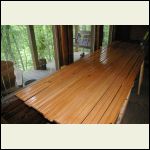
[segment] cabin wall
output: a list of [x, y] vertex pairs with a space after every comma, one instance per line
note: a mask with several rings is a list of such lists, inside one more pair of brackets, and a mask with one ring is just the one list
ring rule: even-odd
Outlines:
[[[146, 32], [147, 31], [149, 30], [149, 26], [145, 25], [116, 25], [114, 26], [113, 37], [113, 41], [117, 41], [115, 40], [120, 41], [131, 42], [140, 44], [140, 43], [144, 38], [144, 36]], [[149, 43], [147, 42], [144, 49], [145, 55], [145, 63], [148, 67], [149, 65]]]
[[138, 42], [142, 40], [145, 34], [148, 29], [148, 26], [144, 25], [115, 25], [114, 28], [115, 30], [114, 35], [115, 33], [114, 38], [113, 40], [126, 41], [136, 41]]
[[144, 35], [146, 32], [148, 27], [144, 25], [134, 25], [130, 27], [130, 40], [139, 41], [143, 40]]

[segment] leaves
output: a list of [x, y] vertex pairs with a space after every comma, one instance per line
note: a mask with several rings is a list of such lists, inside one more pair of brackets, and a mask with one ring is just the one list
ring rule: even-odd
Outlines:
[[[14, 61], [14, 62], [19, 69], [24, 70], [28, 70], [33, 69], [33, 64], [30, 47], [29, 46], [29, 41], [27, 31], [27, 29], [25, 25], [12, 25], [6, 26], [8, 25], [2, 25], [1, 28], [1, 60], [9, 60]], [[35, 32], [36, 42], [38, 50], [39, 58], [47, 58], [45, 59], [50, 60], [54, 59], [54, 50], [53, 39], [52, 26], [48, 25], [41, 25], [37, 26], [34, 26]]]
[[109, 38], [109, 25], [104, 25], [103, 34], [103, 45], [105, 48], [108, 44]]

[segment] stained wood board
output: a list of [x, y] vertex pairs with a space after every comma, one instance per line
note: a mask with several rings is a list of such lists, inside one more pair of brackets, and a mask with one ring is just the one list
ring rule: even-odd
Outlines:
[[138, 73], [143, 60], [143, 52], [139, 46], [133, 44], [122, 42], [113, 42], [108, 48], [104, 49], [98, 50], [86, 56], [80, 60], [58, 71], [52, 75], [47, 77], [16, 93], [16, 95], [30, 107], [32, 107], [42, 114], [47, 119], [51, 121], [55, 121], [58, 123], [67, 124], [96, 123], [114, 123], [117, 116], [126, 97], [131, 89], [135, 79]]

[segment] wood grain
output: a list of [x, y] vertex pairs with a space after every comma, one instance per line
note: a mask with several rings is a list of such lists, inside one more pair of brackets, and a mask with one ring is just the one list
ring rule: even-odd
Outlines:
[[52, 75], [47, 77], [16, 93], [16, 97], [17, 96], [29, 106], [32, 107], [42, 114], [47, 119], [50, 121], [56, 121], [57, 123], [68, 124], [88, 124], [95, 123], [93, 124], [104, 123], [114, 123], [125, 100], [128, 93], [131, 89], [133, 84], [136, 77], [139, 72], [143, 59], [143, 52], [138, 45], [130, 44], [131, 43], [114, 42], [106, 49], [98, 50], [86, 56], [73, 64], [66, 66]]

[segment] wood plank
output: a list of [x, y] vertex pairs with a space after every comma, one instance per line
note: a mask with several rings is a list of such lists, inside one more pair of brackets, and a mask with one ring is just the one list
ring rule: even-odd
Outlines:
[[[35, 97], [34, 97], [26, 102], [28, 104], [33, 101], [36, 101], [36, 99], [40, 99], [38, 100], [43, 101], [45, 102], [44, 98], [45, 99], [51, 98], [50, 97], [52, 94], [53, 96], [58, 94], [59, 90], [58, 92], [58, 87], [62, 92], [63, 88], [63, 82], [66, 89], [67, 88], [68, 88], [68, 86], [74, 83], [78, 81], [77, 80], [80, 82], [79, 80], [83, 78], [83, 76], [85, 76], [90, 70], [88, 67], [88, 71], [85, 66], [83, 70], [82, 68], [82, 72], [79, 70], [78, 69], [76, 73], [75, 71], [73, 75], [69, 74], [68, 74], [67, 78], [67, 82], [64, 77], [63, 75], [63, 80], [61, 80], [57, 79], [57, 82], [54, 82], [54, 86], [52, 85], [41, 93], [40, 92], [41, 97], [37, 97], [38, 96], [37, 94], [35, 99]], [[47, 94], [47, 97], [43, 96], [44, 95], [47, 93], [49, 92], [47, 91], [51, 91], [51, 93]], [[117, 54], [114, 58], [116, 57], [116, 61], [120, 55], [118, 57]], [[94, 69], [95, 63], [94, 66], [91, 67], [91, 69]], [[66, 81], [69, 85], [67, 86]], [[72, 80], [73, 82], [73, 83], [71, 82]]]
[[[67, 73], [66, 70], [61, 70], [57, 71], [54, 75], [49, 76], [38, 81], [38, 83], [32, 85], [27, 88], [24, 89], [16, 93], [16, 97], [17, 96], [21, 99], [25, 101], [30, 98], [34, 95], [38, 93], [50, 85], [49, 82], [51, 82], [51, 79], [52, 81], [54, 77], [57, 81], [57, 79], [61, 79], [64, 78], [64, 75], [69, 75], [70, 77], [70, 74], [75, 74], [74, 70], [75, 72], [76, 68], [78, 73], [80, 70], [84, 70], [82, 68], [86, 69], [87, 65], [89, 65], [93, 60], [93, 59], [98, 58], [99, 58], [99, 53], [97, 50], [97, 52], [90, 55], [71, 65], [67, 66]], [[107, 60], [110, 58], [105, 58], [105, 56], [103, 60], [103, 56], [105, 52], [105, 50], [101, 51], [101, 60], [99, 61], [102, 61], [107, 59]], [[108, 49], [108, 52], [112, 53], [112, 49]], [[89, 59], [89, 57], [92, 58], [92, 59]], [[108, 56], [110, 55], [109, 53]]]
[[[121, 89], [120, 90], [111, 104], [109, 108], [105, 113], [103, 117], [99, 122], [101, 124], [105, 124], [103, 123], [107, 124], [110, 123], [114, 123], [119, 114], [121, 107], [126, 98], [126, 97], [128, 94], [130, 90], [133, 85], [133, 79], [135, 79], [137, 72], [139, 69], [139, 63], [135, 64], [138, 66], [134, 68], [130, 74], [130, 75], [123, 85]], [[138, 61], [141, 62], [141, 60]]]
[[[89, 91], [92, 93], [87, 95], [86, 91], [86, 87], [82, 95], [77, 95], [81, 98], [78, 100], [77, 101], [74, 97], [74, 103], [71, 103], [66, 109], [66, 106], [68, 105], [63, 106], [63, 108], [64, 112], [60, 110], [61, 109], [63, 109], [60, 106], [59, 110], [59, 117], [57, 117], [54, 119], [61, 121], [59, 122], [68, 123], [81, 123], [81, 122], [86, 116], [95, 104], [100, 97], [106, 92], [109, 87], [111, 81], [112, 82], [118, 75], [119, 74], [115, 72], [115, 74], [111, 73], [111, 75], [109, 75], [109, 77], [104, 76], [105, 80], [101, 85], [95, 88], [95, 84], [94, 82], [89, 86], [88, 87], [87, 92]], [[52, 118], [52, 116], [57, 115], [57, 111], [55, 111], [53, 115], [50, 117], [48, 113], [48, 117]], [[95, 82], [99, 83], [98, 80], [95, 80]], [[103, 80], [104, 79], [100, 78], [99, 81]], [[73, 102], [73, 101], [70, 97], [69, 99]], [[113, 68], [113, 72], [115, 69], [116, 68]], [[122, 66], [116, 66], [120, 68], [120, 67]], [[122, 70], [120, 69], [120, 73]], [[56, 107], [58, 108], [58, 104]], [[66, 120], [65, 121], [65, 122], [62, 121]], [[90, 88], [91, 85], [91, 90]], [[65, 101], [64, 99], [63, 102]], [[98, 76], [97, 78], [99, 78]], [[107, 79], [108, 77], [108, 81]], [[92, 85], [93, 83], [93, 87]], [[63, 114], [65, 115], [62, 115]]]
[[107, 49], [103, 49], [95, 52], [86, 56], [80, 60], [58, 71], [51, 76], [49, 76], [26, 88], [15, 94], [29, 106], [32, 107], [42, 114], [47, 119], [50, 121], [54, 121], [58, 123], [78, 123], [76, 124], [85, 123], [114, 123], [125, 99], [134, 82], [134, 80], [138, 72], [143, 59], [143, 54], [140, 50], [140, 47], [129, 43], [115, 42], [110, 45]]
[[[102, 117], [107, 109], [108, 109], [111, 103], [115, 96], [114, 92], [115, 93], [119, 92], [118, 91], [121, 87], [123, 83], [122, 83], [125, 79], [126, 78], [127, 78], [129, 73], [132, 68], [134, 65], [134, 64], [137, 60], [138, 56], [134, 56], [136, 57], [130, 59], [133, 60], [129, 63], [128, 64], [121, 73], [120, 76], [118, 76], [110, 88], [100, 100], [95, 107], [83, 122], [84, 123], [98, 123], [98, 122]], [[128, 71], [125, 70], [129, 70], [130, 71]], [[126, 71], [127, 72], [123, 72], [125, 71]]]
[[[68, 90], [66, 94], [68, 94], [69, 91]], [[76, 88], [75, 86], [75, 88], [74, 91]], [[60, 105], [60, 100], [59, 103]], [[44, 108], [46, 107], [45, 105]], [[80, 83], [81, 85], [81, 82]], [[78, 86], [78, 83], [77, 84]], [[80, 90], [79, 89], [79, 91], [80, 91]], [[62, 95], [62, 97], [63, 97], [63, 96]], [[69, 97], [69, 99], [70, 99], [70, 98]], [[64, 101], [64, 100], [63, 99], [63, 101]], [[49, 107], [48, 106], [48, 108], [49, 108]], [[42, 109], [42, 111], [43, 111], [43, 110]]]

